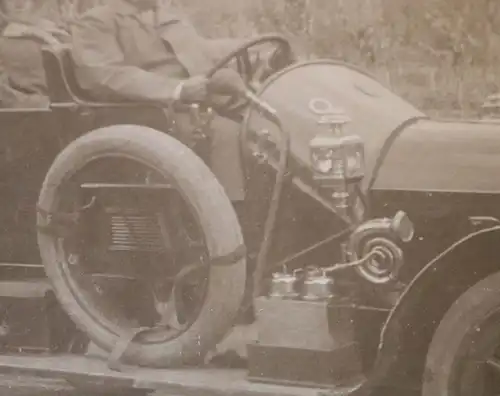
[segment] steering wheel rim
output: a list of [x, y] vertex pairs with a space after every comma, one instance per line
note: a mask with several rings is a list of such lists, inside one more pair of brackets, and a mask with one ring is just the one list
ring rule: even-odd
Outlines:
[[223, 68], [234, 58], [241, 54], [241, 52], [246, 51], [252, 47], [266, 42], [275, 42], [283, 46], [286, 50], [291, 51], [291, 46], [288, 40], [284, 36], [275, 34], [271, 34], [267, 35], [263, 35], [249, 40], [241, 45], [237, 48], [232, 51], [215, 64], [206, 74], [206, 78], [211, 78], [217, 71]]
[[[230, 63], [235, 58], [237, 59], [238, 71], [240, 75], [244, 73], [243, 69], [247, 69], [247, 73], [251, 78], [251, 75], [248, 70], [250, 70], [250, 64], [248, 50], [254, 46], [269, 42], [274, 43], [277, 49], [282, 48], [289, 53], [292, 51], [291, 44], [284, 36], [276, 34], [269, 34], [267, 35], [263, 35], [249, 40], [232, 51], [215, 64], [205, 75], [207, 79], [212, 78], [216, 72], [222, 69]], [[221, 111], [225, 112], [233, 104], [237, 101], [235, 94], [229, 97], [227, 102], [222, 105], [212, 106], [217, 108], [219, 112]], [[249, 87], [249, 81], [243, 77], [243, 79], [245, 86]], [[244, 60], [239, 59], [243, 56]]]

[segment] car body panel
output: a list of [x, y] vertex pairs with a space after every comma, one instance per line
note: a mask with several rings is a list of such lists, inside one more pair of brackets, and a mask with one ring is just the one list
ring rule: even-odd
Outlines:
[[0, 134], [0, 195], [2, 199], [2, 209], [0, 213], [1, 228], [0, 239], [0, 261], [12, 263], [40, 263], [36, 240], [36, 231], [34, 224], [36, 205], [40, 188], [47, 172], [55, 157], [61, 148], [59, 142], [62, 126], [57, 123], [53, 113], [48, 109], [0, 109], [0, 123], [2, 127]]
[[373, 185], [373, 189], [382, 190], [476, 193], [500, 193], [500, 180], [498, 173], [500, 166], [500, 123], [493, 121], [461, 121], [419, 120], [402, 131], [392, 144], [385, 157]]
[[[313, 114], [309, 107], [310, 101], [316, 98], [323, 98], [329, 100], [333, 106], [344, 109], [352, 121], [345, 128], [346, 134], [357, 134], [365, 141], [366, 151], [367, 176], [364, 182], [365, 189], [367, 188], [383, 146], [397, 128], [410, 120], [426, 117], [423, 113], [393, 93], [370, 76], [350, 65], [339, 62], [322, 60], [298, 64], [284, 70], [272, 77], [264, 84], [259, 93], [260, 98], [269, 103], [277, 110], [286, 131], [291, 134], [291, 151], [294, 158], [302, 165], [309, 166], [309, 142], [324, 126], [318, 126], [319, 115]], [[249, 116], [249, 128], [257, 131], [265, 128], [275, 134], [277, 130], [255, 112]]]

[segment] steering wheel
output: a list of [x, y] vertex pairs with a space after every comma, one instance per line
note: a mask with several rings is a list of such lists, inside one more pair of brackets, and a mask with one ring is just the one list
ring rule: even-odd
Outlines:
[[[245, 88], [254, 91], [251, 83], [254, 79], [257, 71], [255, 66], [252, 62], [250, 53], [250, 49], [258, 45], [266, 43], [272, 44], [276, 47], [270, 56], [265, 61], [268, 68], [273, 69], [281, 68], [289, 64], [292, 59], [292, 49], [288, 40], [280, 35], [273, 34], [271, 35], [264, 35], [251, 39], [234, 50], [218, 62], [206, 73], [206, 77], [210, 79], [220, 70], [228, 66], [234, 58], [237, 63], [238, 72], [242, 78]], [[235, 111], [235, 105], [238, 101], [240, 96], [237, 91], [229, 95], [229, 99], [221, 103], [215, 104], [214, 108], [220, 112], [224, 112]], [[281, 65], [279, 61], [277, 65], [273, 65], [273, 58], [277, 58], [277, 55], [285, 56], [287, 64]]]

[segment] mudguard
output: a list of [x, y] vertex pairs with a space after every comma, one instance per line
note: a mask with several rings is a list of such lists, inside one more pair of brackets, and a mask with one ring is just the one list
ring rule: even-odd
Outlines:
[[[359, 387], [365, 389], [372, 386], [381, 380], [387, 377], [397, 358], [397, 352], [400, 345], [399, 341], [401, 333], [407, 324], [406, 320], [414, 311], [421, 301], [423, 296], [430, 286], [433, 286], [436, 282], [444, 288], [452, 286], [458, 270], [456, 266], [465, 262], [470, 263], [471, 267], [466, 268], [461, 279], [467, 279], [469, 287], [492, 272], [500, 270], [500, 264], [497, 259], [500, 240], [500, 226], [479, 230], [463, 238], [452, 245], [425, 266], [407, 287], [388, 316], [381, 333], [377, 356], [372, 372], [367, 376], [368, 380]], [[456, 292], [460, 295], [460, 288]], [[448, 276], [453, 273], [453, 277]]]

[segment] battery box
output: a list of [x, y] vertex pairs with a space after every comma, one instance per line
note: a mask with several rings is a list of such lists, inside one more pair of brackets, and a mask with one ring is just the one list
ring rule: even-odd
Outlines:
[[262, 297], [256, 300], [255, 305], [258, 333], [256, 341], [248, 345], [248, 358], [249, 380], [255, 382], [322, 387], [340, 386], [362, 373], [362, 363], [355, 338], [352, 319], [347, 311], [336, 317], [329, 315], [328, 302], [324, 301], [315, 302]]

